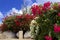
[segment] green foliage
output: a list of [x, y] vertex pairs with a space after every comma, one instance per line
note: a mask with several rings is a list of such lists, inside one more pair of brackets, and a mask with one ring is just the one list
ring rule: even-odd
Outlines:
[[[9, 30], [13, 32], [18, 32], [20, 30], [27, 31], [31, 30], [29, 29], [30, 27], [29, 26], [31, 21], [34, 17], [31, 15], [27, 14], [23, 14], [21, 15], [13, 15], [12, 17], [12, 15], [8, 17], [5, 17], [3, 22], [1, 30], [4, 31], [8, 31]], [[6, 26], [5, 27], [5, 25], [6, 25]]]
[[[56, 34], [54, 31], [54, 24], [56, 24], [60, 25], [60, 16], [58, 16], [58, 13], [60, 13], [60, 7], [59, 9], [60, 5], [59, 7], [60, 4], [56, 3], [52, 4], [52, 5], [49, 10], [47, 8], [47, 11], [43, 12], [45, 10], [42, 10], [42, 14], [37, 16], [40, 18], [36, 19], [36, 23], [37, 22], [39, 27], [37, 32], [38, 32], [35, 38], [35, 40], [45, 40], [44, 36], [45, 37], [47, 35], [52, 37], [52, 38], [56, 37], [57, 39]], [[54, 9], [54, 7], [55, 7], [55, 8]], [[59, 25], [59, 27], [60, 27], [60, 26]]]

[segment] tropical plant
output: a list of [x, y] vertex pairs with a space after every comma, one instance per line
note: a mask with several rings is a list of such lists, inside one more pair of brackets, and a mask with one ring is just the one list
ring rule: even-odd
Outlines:
[[[60, 34], [59, 33], [60, 33], [60, 3], [54, 3], [54, 4], [50, 3], [50, 2], [46, 2], [46, 3], [44, 3], [44, 5], [34, 5], [31, 7], [32, 14], [35, 15], [36, 17], [39, 17], [38, 19], [36, 19], [37, 24], [38, 23], [38, 29], [36, 34], [36, 31], [34, 31], [35, 34], [35, 36], [34, 36], [35, 40], [58, 40], [59, 39], [60, 40]], [[36, 29], [33, 29], [36, 30]], [[33, 32], [32, 32], [33, 33]], [[33, 35], [34, 35], [34, 34]], [[58, 35], [57, 34], [58, 34]], [[57, 39], [56, 39], [57, 38]]]
[[30, 29], [29, 25], [31, 21], [34, 17], [31, 15], [27, 14], [23, 14], [21, 15], [17, 15], [6, 17], [3, 19], [3, 22], [1, 30], [4, 31], [8, 31], [9, 30], [13, 32], [18, 32], [20, 30], [26, 31], [30, 30], [29, 27]]

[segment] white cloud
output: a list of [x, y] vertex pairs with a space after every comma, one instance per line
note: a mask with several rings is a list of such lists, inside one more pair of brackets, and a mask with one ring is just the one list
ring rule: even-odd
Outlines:
[[42, 4], [48, 0], [36, 0], [37, 4]]
[[31, 1], [33, 0], [24, 0], [25, 4], [23, 5], [30, 6], [31, 6], [33, 2]]
[[22, 10], [19, 10], [18, 12], [19, 14], [23, 14]]
[[2, 18], [4, 18], [3, 14], [2, 13], [1, 11], [0, 13], [0, 24], [2, 24]]
[[36, 0], [37, 4], [44, 4], [44, 3], [49, 1], [53, 3], [56, 2], [60, 2], [60, 0]]
[[0, 19], [4, 17], [1, 11], [0, 14]]
[[60, 2], [60, 0], [47, 0], [54, 3], [55, 2]]
[[[16, 15], [23, 14], [22, 10], [19, 10], [15, 8], [12, 8], [11, 10], [7, 12], [7, 16], [10, 16], [10, 14], [13, 15]], [[16, 14], [14, 14], [14, 13], [15, 13]]]
[[12, 8], [13, 9], [10, 11], [15, 12], [17, 13], [19, 11], [15, 8]]
[[0, 19], [0, 24], [2, 24], [2, 21]]
[[[16, 15], [20, 15], [23, 14], [22, 10], [19, 10], [15, 8], [13, 8], [7, 12], [8, 13], [4, 15], [6, 16]], [[2, 13], [1, 11], [0, 13], [0, 25], [2, 22], [2, 18], [4, 18], [3, 14]], [[14, 13], [16, 14], [13, 14]], [[10, 14], [11, 14], [12, 15], [10, 15]]]
[[33, 3], [32, 6], [35, 5], [39, 5], [37, 3]]

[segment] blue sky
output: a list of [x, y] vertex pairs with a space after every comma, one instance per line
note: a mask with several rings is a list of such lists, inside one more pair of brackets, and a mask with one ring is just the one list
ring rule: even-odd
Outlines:
[[[0, 0], [0, 24], [2, 20], [2, 19], [7, 13], [8, 12], [12, 10], [20, 10], [24, 4], [24, 0]], [[30, 1], [32, 0], [26, 0], [25, 3], [26, 5], [30, 5], [34, 2], [36, 1], [34, 0]], [[28, 4], [28, 2], [29, 2], [29, 3]]]
[[[23, 5], [24, 0], [0, 0], [0, 11], [4, 14], [2, 15], [7, 14], [5, 13], [13, 8], [15, 8], [19, 10], [19, 8], [20, 10]], [[31, 0], [27, 0], [26, 1], [26, 5], [31, 4]], [[35, 2], [35, 0], [32, 0], [32, 2]], [[28, 2], [30, 1], [30, 3]]]
[[[12, 11], [16, 11], [17, 12], [21, 9], [24, 4], [24, 0], [0, 0], [0, 24], [2, 21], [2, 19], [6, 14], [11, 12]], [[38, 4], [43, 4], [43, 3], [48, 1], [53, 2], [60, 2], [60, 0], [25, 0], [25, 5], [27, 6], [31, 6], [34, 2]]]
[[[23, 5], [24, 0], [0, 0], [0, 11], [5, 12], [13, 8], [20, 9], [21, 9], [21, 5]], [[33, 2], [35, 1], [33, 0], [32, 0]], [[26, 3], [28, 3], [27, 1]]]
[[23, 4], [23, 0], [0, 0], [0, 11], [5, 12], [6, 12], [11, 9], [14, 8], [20, 9], [22, 4]]

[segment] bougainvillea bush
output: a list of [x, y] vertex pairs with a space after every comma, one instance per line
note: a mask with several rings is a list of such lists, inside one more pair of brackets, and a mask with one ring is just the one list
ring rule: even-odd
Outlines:
[[3, 31], [7, 31], [18, 32], [20, 30], [26, 31], [30, 30], [29, 27], [30, 29], [29, 25], [31, 21], [34, 17], [32, 15], [28, 14], [21, 14], [23, 15], [18, 15], [8, 16], [3, 19], [3, 23], [1, 29]]
[[[35, 30], [37, 30], [35, 31], [34, 32], [33, 36], [34, 35], [35, 40], [60, 40], [60, 3], [54, 3], [52, 4], [51, 2], [47, 2], [42, 5], [34, 5], [31, 7], [31, 11], [34, 16], [39, 17], [39, 18], [34, 21], [36, 21], [38, 25], [38, 29], [34, 28], [32, 29]], [[37, 31], [37, 33], [36, 32]], [[32, 33], [31, 31], [32, 34], [33, 32]]]

